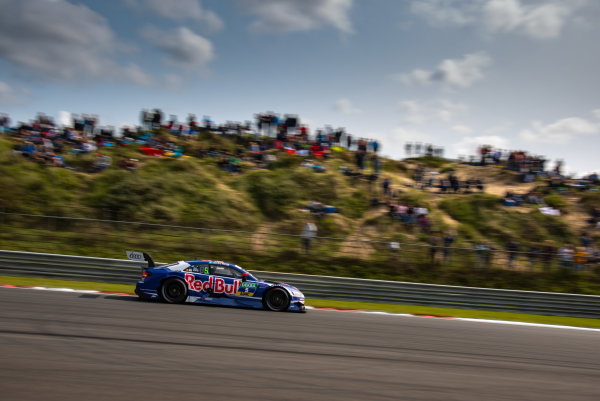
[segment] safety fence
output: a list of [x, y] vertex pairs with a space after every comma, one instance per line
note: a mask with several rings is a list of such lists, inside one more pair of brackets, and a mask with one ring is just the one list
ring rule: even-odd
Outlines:
[[[261, 279], [289, 283], [298, 287], [307, 297], [312, 298], [397, 304], [406, 304], [528, 313], [577, 317], [600, 318], [600, 296], [479, 288], [351, 278], [320, 276], [258, 271], [251, 271]], [[0, 274], [108, 282], [113, 283], [134, 284], [139, 277], [142, 263], [119, 259], [95, 258], [66, 255], [10, 251], [2, 250], [0, 254]]]
[[575, 270], [593, 271], [598, 265], [598, 259], [589, 259], [582, 263], [560, 261], [556, 253], [548, 254], [540, 252], [508, 252], [503, 250], [462, 247], [442, 246], [440, 237], [437, 244], [411, 243], [392, 238], [378, 240], [362, 239], [359, 232], [348, 238], [315, 237], [308, 252], [303, 248], [300, 235], [275, 233], [271, 232], [216, 229], [130, 221], [113, 220], [109, 218], [92, 218], [0, 212], [0, 222], [11, 230], [0, 231], [0, 247], [6, 249], [68, 254], [81, 254], [119, 258], [124, 248], [150, 250], [166, 259], [176, 258], [181, 256], [199, 258], [226, 259], [241, 262], [259, 257], [270, 261], [309, 259], [324, 263], [337, 258], [343, 258], [384, 263], [397, 266], [440, 266], [444, 268], [470, 268], [475, 269], [498, 268], [525, 271], [548, 271], [564, 267]]

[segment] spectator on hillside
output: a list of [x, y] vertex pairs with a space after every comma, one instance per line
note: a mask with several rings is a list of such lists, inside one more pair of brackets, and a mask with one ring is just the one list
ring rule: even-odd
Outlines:
[[430, 230], [431, 225], [429, 219], [426, 214], [419, 214], [417, 217], [417, 222], [420, 228], [423, 233], [428, 234]]
[[558, 255], [561, 265], [562, 268], [567, 269], [571, 269], [573, 266], [574, 251], [572, 247], [570, 245], [566, 245], [558, 249]]
[[304, 252], [307, 254], [309, 253], [312, 246], [312, 240], [316, 237], [317, 233], [317, 228], [315, 224], [311, 221], [307, 221], [304, 226], [301, 237], [301, 241]]
[[540, 244], [536, 243], [534, 243], [530, 245], [527, 255], [530, 267], [533, 270], [538, 261], [540, 257], [542, 252], [542, 248]]
[[129, 159], [124, 159], [120, 162], [119, 166], [124, 169], [132, 172], [137, 170], [139, 167], [139, 161], [138, 159], [128, 158]]
[[515, 259], [516, 261], [517, 255], [518, 250], [519, 252], [519, 246], [515, 241], [511, 240], [509, 240], [506, 244], [507, 257], [508, 263], [508, 267], [512, 269]]
[[446, 232], [443, 238], [443, 258], [445, 262], [449, 261], [451, 251], [451, 247], [455, 239], [453, 235], [449, 232]]
[[0, 116], [0, 134], [7, 132], [8, 132], [10, 125], [10, 119], [8, 115], [4, 113], [1, 113]]
[[543, 245], [541, 249], [541, 260], [543, 265], [543, 269], [547, 272], [551, 270], [553, 261], [554, 261], [556, 254], [556, 248], [551, 240], [546, 240]]
[[580, 241], [581, 246], [587, 248], [591, 246], [593, 242], [593, 240], [591, 237], [590, 238], [586, 232], [584, 232], [581, 234]]
[[92, 165], [92, 172], [100, 172], [104, 170], [112, 165], [112, 159], [110, 156], [100, 153], [98, 153], [96, 159]]
[[434, 264], [436, 260], [436, 255], [439, 249], [440, 244], [438, 243], [440, 242], [438, 237], [434, 235], [431, 235], [428, 240], [429, 248], [430, 264]]
[[382, 180], [382, 184], [383, 195], [384, 197], [389, 199], [390, 195], [391, 187], [391, 182], [390, 178], [386, 177]]
[[492, 248], [487, 243], [483, 242], [479, 242], [475, 247], [475, 251], [477, 256], [478, 262], [478, 268], [489, 268], [491, 263], [491, 256]]

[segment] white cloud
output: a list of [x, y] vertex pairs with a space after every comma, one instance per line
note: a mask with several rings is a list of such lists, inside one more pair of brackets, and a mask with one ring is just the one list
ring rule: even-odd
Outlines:
[[586, 4], [587, 0], [547, 0], [534, 2], [519, 0], [473, 0], [460, 2], [445, 0], [414, 0], [411, 4], [411, 12], [424, 19], [433, 26], [475, 26], [490, 33], [517, 33], [538, 39], [545, 39], [559, 36], [565, 24], [569, 22], [576, 12]]
[[598, 109], [593, 110], [593, 112], [592, 112], [596, 118], [600, 118], [600, 108]]
[[450, 88], [465, 88], [484, 78], [483, 69], [491, 64], [491, 58], [484, 52], [466, 54], [462, 59], [447, 59], [442, 61], [434, 70], [430, 71], [420, 69], [416, 69], [409, 73], [395, 75], [396, 79], [405, 84], [409, 84], [416, 83], [422, 85], [429, 85], [436, 82], [439, 82]]
[[123, 65], [115, 61], [119, 50], [124, 47], [116, 39], [105, 18], [83, 5], [76, 5], [64, 0], [2, 0], [3, 11], [0, 15], [0, 58], [17, 67], [20, 72], [44, 79], [73, 81], [88, 78], [98, 78], [111, 80], [128, 81], [140, 84], [152, 84], [152, 77], [135, 64]]
[[404, 116], [403, 122], [408, 124], [417, 125], [428, 123], [448, 123], [465, 116], [469, 113], [469, 106], [466, 104], [445, 99], [438, 99], [431, 101], [425, 102], [410, 100], [400, 102], [398, 106], [401, 112]]
[[350, 115], [353, 114], [358, 114], [362, 112], [363, 111], [355, 107], [349, 99], [345, 98], [341, 98], [335, 102], [334, 107], [335, 110], [341, 113]]
[[509, 144], [506, 138], [492, 135], [493, 136], [486, 136], [464, 137], [458, 142], [452, 145], [452, 146], [457, 156], [466, 156], [473, 155], [477, 154], [477, 149], [482, 145], [490, 145], [495, 148], [502, 149], [509, 149]]
[[307, 31], [327, 26], [331, 26], [345, 33], [351, 33], [353, 30], [349, 15], [350, 10], [353, 4], [353, 0], [238, 0], [238, 2], [247, 12], [256, 17], [256, 20], [252, 23], [251, 28], [258, 31], [279, 32]]
[[[158, 48], [168, 55], [167, 61], [172, 64], [185, 68], [191, 69], [205, 66], [214, 59], [214, 51], [212, 43], [207, 39], [197, 34], [185, 27], [181, 27], [173, 31], [163, 31], [153, 28], [149, 28], [143, 31], [142, 35], [152, 42]], [[173, 81], [169, 77], [168, 80]]]
[[224, 25], [223, 21], [219, 18], [217, 14], [212, 11], [204, 9], [200, 0], [177, 0], [173, 1], [161, 0], [126, 0], [126, 3], [135, 9], [146, 10], [150, 11], [161, 17], [178, 21], [189, 20], [198, 21], [209, 30], [213, 31], [222, 29]]
[[432, 136], [425, 132], [418, 130], [401, 127], [393, 129], [391, 133], [384, 135], [384, 140], [392, 146], [398, 148], [403, 147], [406, 142], [432, 142]]
[[29, 92], [25, 89], [12, 86], [7, 83], [0, 81], [0, 106], [12, 106], [21, 104], [26, 101], [25, 97]]
[[505, 32], [518, 31], [535, 38], [552, 38], [559, 35], [567, 18], [573, 11], [568, 5], [562, 4], [543, 4], [536, 6], [525, 7], [517, 0], [491, 0], [484, 6], [483, 19], [488, 29], [492, 32]]
[[472, 23], [474, 18], [470, 9], [473, 5], [467, 6], [467, 2], [458, 7], [455, 1], [441, 0], [416, 0], [411, 3], [410, 11], [414, 14], [424, 19], [430, 24], [434, 26], [462, 26]]
[[567, 144], [578, 137], [582, 136], [595, 135], [600, 134], [600, 124], [592, 122], [582, 118], [574, 117], [562, 119], [550, 124], [545, 125], [538, 121], [532, 122], [531, 127], [527, 129], [522, 130], [520, 134], [521, 138], [527, 141], [531, 142], [555, 144]]
[[457, 133], [465, 135], [472, 133], [473, 129], [470, 127], [462, 124], [458, 124], [451, 127], [451, 130]]

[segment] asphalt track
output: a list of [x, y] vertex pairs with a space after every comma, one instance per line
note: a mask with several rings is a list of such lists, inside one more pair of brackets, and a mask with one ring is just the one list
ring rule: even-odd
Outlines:
[[502, 400], [600, 400], [600, 336], [599, 332], [489, 324], [451, 320], [313, 310], [305, 314], [279, 313], [193, 305], [171, 305], [143, 302], [131, 297], [91, 294], [61, 293], [20, 289], [0, 288], [0, 399], [5, 400], [217, 400]]

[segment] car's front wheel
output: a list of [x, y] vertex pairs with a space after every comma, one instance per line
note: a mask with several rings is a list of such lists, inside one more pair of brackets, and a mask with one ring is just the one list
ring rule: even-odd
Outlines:
[[181, 280], [176, 278], [172, 278], [165, 281], [162, 285], [159, 292], [160, 297], [164, 302], [171, 303], [183, 303], [187, 298], [187, 289], [186, 284]]
[[263, 299], [263, 304], [267, 310], [276, 311], [285, 311], [289, 307], [290, 301], [290, 297], [287, 291], [281, 288], [276, 287], [268, 291], [265, 295]]

